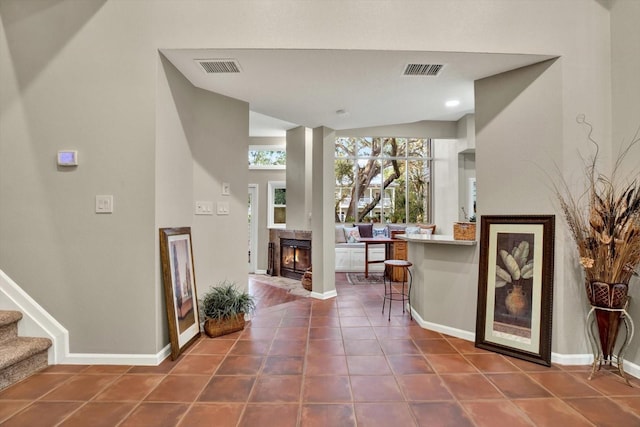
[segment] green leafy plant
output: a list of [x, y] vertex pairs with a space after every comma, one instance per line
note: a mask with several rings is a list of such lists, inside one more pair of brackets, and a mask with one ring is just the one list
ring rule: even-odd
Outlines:
[[256, 306], [254, 298], [246, 292], [241, 292], [233, 282], [224, 281], [215, 286], [211, 286], [207, 292], [202, 297], [199, 302], [201, 315], [208, 319], [225, 320], [234, 317], [239, 314], [249, 314], [255, 311]]
[[464, 207], [461, 207], [465, 220], [465, 221], [472, 222], [476, 222], [476, 217], [475, 212], [473, 215], [469, 216], [468, 216]]

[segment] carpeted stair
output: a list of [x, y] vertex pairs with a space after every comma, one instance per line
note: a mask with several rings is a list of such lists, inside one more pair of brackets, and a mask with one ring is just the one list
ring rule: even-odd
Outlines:
[[22, 318], [22, 313], [15, 311], [6, 311], [0, 310], [0, 390], [1, 390], [15, 383], [48, 366], [48, 357], [47, 350], [52, 344], [51, 340], [44, 338], [37, 338], [19, 337], [17, 324]]

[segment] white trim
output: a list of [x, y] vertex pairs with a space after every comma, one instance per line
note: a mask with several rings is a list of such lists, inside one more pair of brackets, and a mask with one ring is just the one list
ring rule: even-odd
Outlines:
[[475, 342], [475, 333], [470, 332], [463, 330], [426, 321], [412, 308], [411, 309], [412, 315], [414, 319], [422, 328], [445, 334], [468, 341]]
[[640, 379], [640, 365], [624, 360], [624, 365], [623, 365], [625, 373], [636, 378]]
[[157, 366], [166, 358], [171, 354], [170, 344], [167, 344], [160, 352], [153, 354], [114, 354], [72, 353], [68, 354], [63, 363], [75, 365], [94, 365], [98, 364], [107, 365], [126, 365], [149, 366]]
[[249, 151], [285, 151], [286, 153], [286, 142], [285, 142], [281, 144], [259, 145], [249, 145]]
[[286, 169], [286, 165], [250, 165], [248, 170], [284, 170]]
[[331, 298], [337, 297], [337, 292], [334, 288], [334, 290], [327, 292], [323, 293], [313, 292], [310, 293], [310, 297], [317, 299], [324, 300]]
[[566, 355], [552, 352], [551, 357], [552, 363], [556, 363], [569, 366], [574, 365], [588, 365], [592, 363], [594, 358], [593, 354], [572, 354]]
[[268, 200], [267, 225], [268, 228], [272, 229], [286, 229], [286, 223], [274, 223], [274, 207], [286, 207], [286, 205], [274, 205], [274, 194], [276, 189], [286, 189], [286, 181], [268, 181], [268, 192], [267, 196]]
[[259, 204], [259, 184], [252, 183], [248, 185], [248, 193], [251, 194], [251, 221], [249, 233], [251, 260], [248, 267], [250, 275], [256, 271], [258, 255], [258, 246], [257, 242], [258, 238]]
[[267, 270], [256, 269], [254, 274], [257, 275], [265, 275], [267, 274]]
[[24, 316], [18, 324], [18, 328], [19, 334], [23, 336], [42, 337], [51, 339], [52, 345], [48, 351], [48, 360], [49, 364], [58, 364], [63, 362], [65, 355], [69, 353], [69, 332], [58, 322], [41, 306], [14, 282], [14, 281], [0, 269], [0, 294], [4, 294], [7, 298], [0, 298], [0, 309], [13, 310], [19, 310]]
[[[475, 342], [475, 333], [425, 321], [420, 316], [415, 310], [411, 308], [412, 314], [414, 319], [422, 328], [445, 334], [472, 342]], [[551, 362], [556, 364], [568, 366], [577, 365], [588, 365], [593, 363], [593, 354], [561, 354], [552, 352], [551, 357]], [[624, 369], [625, 373], [636, 378], [640, 378], [640, 365], [624, 360]]]

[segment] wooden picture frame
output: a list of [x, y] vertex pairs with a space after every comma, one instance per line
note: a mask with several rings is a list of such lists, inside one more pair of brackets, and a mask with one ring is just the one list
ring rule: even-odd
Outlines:
[[171, 347], [171, 359], [174, 360], [191, 344], [200, 336], [200, 323], [198, 311], [197, 297], [192, 250], [190, 226], [179, 228], [163, 228], [159, 229], [160, 239], [160, 253], [162, 276], [163, 281]]
[[476, 334], [476, 347], [518, 358], [546, 366], [551, 366], [552, 313], [553, 293], [554, 245], [555, 215], [513, 215], [509, 216], [481, 216], [479, 277]]

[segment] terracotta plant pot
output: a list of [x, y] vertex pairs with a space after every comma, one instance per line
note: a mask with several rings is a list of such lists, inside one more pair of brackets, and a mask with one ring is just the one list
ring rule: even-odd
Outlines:
[[599, 308], [616, 309], [620, 309], [624, 308], [628, 298], [628, 284], [624, 283], [609, 283], [597, 281], [586, 282], [587, 295], [592, 306], [597, 307], [595, 311], [597, 322], [601, 348], [605, 361], [610, 361], [613, 350], [618, 334], [621, 312], [615, 312], [597, 309]]

